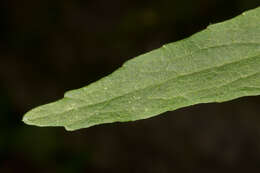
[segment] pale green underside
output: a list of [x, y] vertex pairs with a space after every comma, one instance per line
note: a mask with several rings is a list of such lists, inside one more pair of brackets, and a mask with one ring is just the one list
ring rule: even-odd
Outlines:
[[232, 19], [218, 24], [211, 25], [206, 29], [186, 39], [180, 41], [165, 45], [160, 48], [137, 57], [128, 61], [120, 68], [108, 76], [83, 88], [70, 91], [65, 94], [64, 98], [56, 102], [41, 106], [30, 111], [24, 116], [23, 120], [26, 124], [41, 126], [63, 126], [68, 130], [74, 130], [104, 123], [132, 121], [152, 117], [167, 111], [175, 110], [179, 108], [200, 103], [221, 102], [230, 100], [244, 96], [260, 95], [260, 8], [257, 8]]

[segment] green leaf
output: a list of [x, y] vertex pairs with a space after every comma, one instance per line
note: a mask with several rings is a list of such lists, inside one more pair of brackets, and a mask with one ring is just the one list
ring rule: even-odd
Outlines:
[[64, 98], [56, 102], [41, 106], [30, 111], [24, 116], [23, 120], [26, 124], [41, 126], [63, 126], [68, 130], [74, 130], [104, 123], [132, 121], [152, 117], [164, 112], [195, 104], [214, 102], [222, 102], [245, 96], [260, 95], [260, 8], [256, 8], [230, 20], [217, 24], [211, 25], [206, 29], [186, 39], [173, 43], [165, 45], [160, 48], [145, 54], [139, 56], [125, 63], [121, 68], [104, 78], [83, 88], [70, 91], [65, 94]]

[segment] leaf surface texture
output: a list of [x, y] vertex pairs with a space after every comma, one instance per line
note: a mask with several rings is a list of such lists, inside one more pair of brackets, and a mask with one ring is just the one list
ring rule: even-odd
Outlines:
[[260, 95], [260, 7], [244, 13], [239, 16], [227, 21], [211, 25], [206, 29], [183, 40], [165, 45], [160, 48], [139, 56], [128, 61], [120, 68], [108, 76], [101, 79], [85, 87], [67, 92], [63, 99], [36, 108], [30, 111], [24, 116], [23, 120], [26, 124], [41, 126], [63, 126], [68, 130], [74, 130], [89, 127], [94, 125], [106, 123], [132, 121], [152, 117], [167, 111], [175, 110], [179, 108], [201, 103], [222, 102], [245, 96]]

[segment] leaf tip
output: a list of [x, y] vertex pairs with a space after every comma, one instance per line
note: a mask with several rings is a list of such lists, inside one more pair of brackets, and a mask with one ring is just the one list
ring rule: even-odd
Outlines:
[[25, 124], [30, 125], [36, 125], [32, 122], [34, 121], [30, 118], [30, 115], [29, 117], [27, 112], [23, 117], [22, 120]]

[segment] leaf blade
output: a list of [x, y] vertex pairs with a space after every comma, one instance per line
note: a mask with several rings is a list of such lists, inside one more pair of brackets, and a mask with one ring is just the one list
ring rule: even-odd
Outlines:
[[228, 21], [212, 25], [205, 30], [198, 33], [186, 39], [173, 43], [167, 44], [160, 48], [137, 57], [128, 61], [120, 68], [108, 76], [88, 86], [65, 93], [64, 98], [56, 102], [41, 106], [29, 112], [24, 116], [23, 121], [28, 124], [40, 126], [63, 126], [68, 130], [74, 130], [104, 123], [131, 121], [148, 118], [164, 112], [200, 103], [219, 102], [227, 101], [240, 97], [260, 94], [260, 8], [256, 8]]

